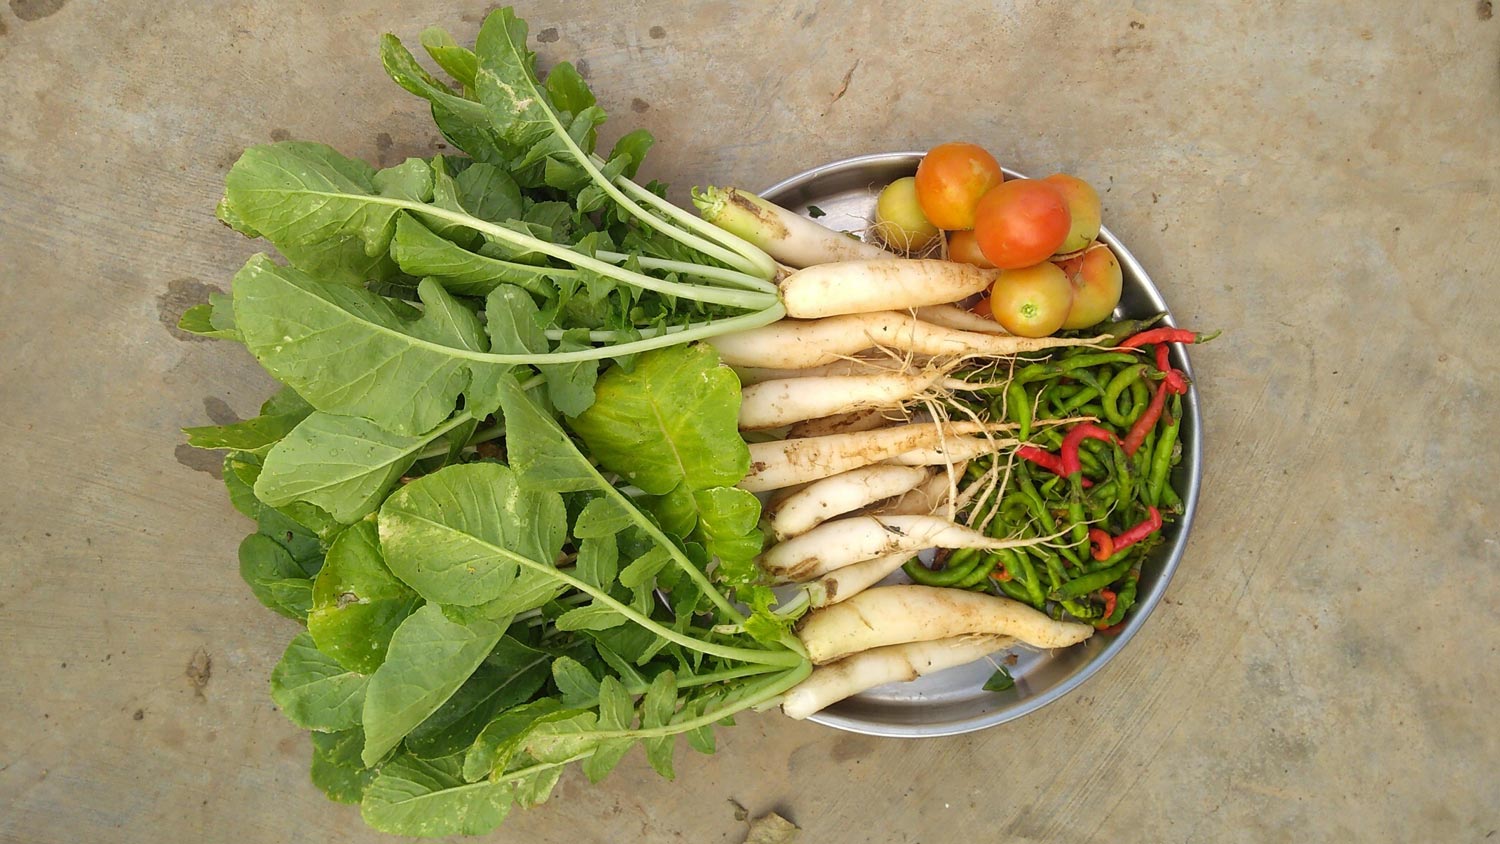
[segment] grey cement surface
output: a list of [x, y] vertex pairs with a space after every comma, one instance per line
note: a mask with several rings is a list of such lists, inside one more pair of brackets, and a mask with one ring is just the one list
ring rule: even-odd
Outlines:
[[[1474, 1], [1021, 3], [525, 3], [543, 61], [582, 60], [616, 133], [648, 125], [660, 140], [646, 173], [684, 188], [709, 182], [761, 186], [833, 158], [969, 138], [1024, 172], [1073, 171], [1104, 189], [1105, 221], [1135, 250], [1187, 324], [1225, 329], [1224, 339], [1194, 351], [1206, 421], [1206, 491], [1188, 554], [1164, 604], [1124, 655], [1065, 701], [985, 733], [916, 743], [851, 736], [766, 713], [722, 733], [716, 757], [680, 754], [678, 781], [661, 781], [634, 755], [600, 788], [570, 773], [549, 805], [511, 818], [493, 841], [740, 841], [733, 800], [755, 813], [779, 807], [815, 842], [1073, 841], [1078, 842], [1486, 841], [1500, 827], [1499, 516], [1497, 175], [1500, 158], [1500, 20]], [[222, 174], [245, 145], [286, 137], [316, 139], [381, 163], [435, 152], [439, 139], [421, 105], [382, 76], [374, 42], [387, 29], [409, 38], [434, 22], [472, 39], [485, 5], [471, 2], [379, 4], [12, 0], [0, 9], [0, 817], [3, 843], [382, 841], [307, 783], [308, 741], [272, 708], [266, 680], [294, 626], [259, 607], [235, 575], [235, 547], [248, 526], [228, 505], [210, 459], [181, 447], [178, 426], [251, 415], [271, 385], [239, 347], [190, 339], [167, 326], [258, 248], [213, 221]]]

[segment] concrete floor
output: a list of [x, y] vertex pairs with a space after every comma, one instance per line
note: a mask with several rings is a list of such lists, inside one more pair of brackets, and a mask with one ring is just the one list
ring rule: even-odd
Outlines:
[[[722, 733], [717, 756], [679, 755], [679, 781], [661, 782], [634, 756], [600, 788], [570, 773], [549, 805], [510, 819], [494, 841], [739, 841], [732, 799], [755, 813], [778, 807], [818, 842], [1074, 841], [1079, 842], [1482, 841], [1500, 828], [1497, 487], [1500, 167], [1500, 27], [1487, 0], [1187, 4], [1170, 2], [804, 3], [524, 3], [544, 61], [581, 59], [616, 132], [648, 125], [660, 141], [646, 172], [683, 188], [708, 182], [760, 186], [834, 157], [970, 138], [1019, 170], [1076, 172], [1104, 189], [1106, 222], [1132, 246], [1187, 324], [1225, 329], [1224, 338], [1194, 352], [1207, 425], [1206, 490], [1188, 554], [1165, 603], [1124, 655], [1065, 701], [984, 734], [913, 743], [857, 737], [766, 713]], [[267, 676], [294, 627], [258, 606], [235, 574], [235, 548], [247, 525], [227, 504], [211, 458], [182, 447], [178, 427], [251, 414], [271, 385], [238, 346], [195, 341], [170, 326], [257, 248], [213, 221], [222, 174], [244, 146], [277, 137], [313, 138], [381, 163], [433, 152], [439, 139], [421, 105], [382, 76], [374, 41], [387, 28], [409, 38], [433, 22], [471, 39], [486, 5], [458, 0], [397, 4], [138, 2], [12, 0], [0, 10], [0, 577], [0, 842], [378, 841], [350, 808], [328, 804], [306, 779], [309, 745], [268, 700]]]

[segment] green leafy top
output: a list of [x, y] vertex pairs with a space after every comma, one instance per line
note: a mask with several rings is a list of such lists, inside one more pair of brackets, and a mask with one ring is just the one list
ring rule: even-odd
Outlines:
[[409, 160], [381, 170], [315, 143], [286, 142], [250, 148], [231, 169], [217, 216], [237, 231], [267, 240], [288, 262], [255, 255], [235, 277], [232, 292], [184, 314], [183, 329], [240, 342], [286, 388], [249, 421], [187, 429], [191, 445], [226, 449], [225, 482], [234, 505], [257, 523], [240, 548], [240, 571], [259, 601], [304, 625], [272, 674], [272, 697], [295, 723], [315, 732], [311, 777], [332, 799], [357, 803], [370, 826], [403, 835], [479, 834], [495, 827], [511, 808], [544, 802], [567, 764], [576, 763], [597, 782], [638, 744], [655, 770], [670, 778], [676, 736], [704, 753], [714, 750], [713, 728], [747, 707], [767, 704], [807, 675], [811, 665], [747, 573], [761, 543], [758, 500], [736, 487], [748, 468], [748, 451], [737, 433], [738, 381], [701, 339], [780, 318], [769, 258], [669, 206], [661, 186], [630, 182], [652, 142], [644, 131], [623, 136], [606, 158], [594, 153], [604, 114], [576, 68], [561, 62], [540, 79], [522, 21], [503, 9], [487, 17], [473, 52], [440, 30], [425, 30], [420, 42], [454, 85], [426, 71], [394, 36], [381, 41], [382, 64], [401, 86], [429, 101], [437, 126], [464, 155]]

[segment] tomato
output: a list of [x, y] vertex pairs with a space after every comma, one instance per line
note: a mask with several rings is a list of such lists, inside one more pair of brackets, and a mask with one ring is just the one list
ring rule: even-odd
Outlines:
[[925, 216], [918, 202], [914, 177], [905, 177], [894, 181], [881, 191], [876, 203], [874, 231], [881, 241], [895, 250], [910, 253], [919, 253], [935, 243], [942, 233]]
[[987, 296], [978, 300], [971, 309], [971, 312], [979, 316], [987, 318], [993, 318], [993, 312], [990, 298]]
[[975, 208], [982, 196], [1003, 181], [1003, 173], [997, 161], [981, 147], [968, 143], [946, 143], [932, 148], [924, 157], [918, 167], [915, 178], [917, 196], [926, 218], [939, 228], [947, 230], [964, 230], [973, 228]]
[[1122, 272], [1118, 260], [1105, 244], [1096, 244], [1081, 255], [1058, 265], [1068, 279], [1072, 289], [1072, 305], [1062, 327], [1066, 329], [1081, 329], [1095, 325], [1109, 318], [1121, 298], [1122, 284]]
[[1099, 196], [1087, 182], [1067, 174], [1055, 174], [1042, 179], [1059, 190], [1072, 220], [1067, 237], [1058, 249], [1058, 253], [1072, 253], [1086, 248], [1099, 234], [1101, 227], [1101, 204]]
[[1059, 330], [1068, 316], [1074, 291], [1063, 271], [1052, 263], [1042, 263], [1030, 267], [1002, 270], [993, 285], [989, 299], [994, 317], [1001, 326], [1014, 335], [1033, 338], [1047, 336]]
[[1062, 196], [1054, 186], [1040, 180], [1013, 180], [997, 186], [984, 195], [976, 209], [974, 230], [977, 241], [985, 257], [1001, 269], [1017, 269], [1041, 263], [1054, 254], [1067, 238], [1071, 225], [1071, 219]]
[[973, 232], [969, 230], [953, 231], [948, 236], [948, 260], [965, 263], [988, 269], [994, 268], [994, 264], [987, 259], [980, 250]]

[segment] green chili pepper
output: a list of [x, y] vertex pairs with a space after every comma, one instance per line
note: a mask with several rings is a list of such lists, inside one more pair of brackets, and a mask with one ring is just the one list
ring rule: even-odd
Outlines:
[[1161, 490], [1161, 506], [1165, 508], [1178, 509], [1182, 506], [1182, 501], [1178, 494], [1170, 484], [1165, 484]]
[[1011, 549], [1004, 549], [1001, 553], [1001, 558], [1013, 582], [1018, 582], [1026, 595], [1024, 600], [1040, 610], [1045, 604], [1045, 594], [1034, 566], [1031, 562], [1028, 554]]
[[962, 579], [954, 585], [959, 588], [968, 588], [984, 584], [989, 578], [990, 573], [994, 570], [999, 561], [998, 557], [993, 553], [980, 554], [980, 562]]
[[1067, 575], [1057, 555], [1049, 555], [1043, 558], [1045, 574], [1048, 586], [1046, 592], [1053, 592], [1059, 589], [1067, 580]]
[[1056, 378], [1068, 375], [1082, 379], [1078, 370], [1114, 363], [1134, 363], [1139, 359], [1133, 354], [1117, 352], [1104, 352], [1077, 356], [1044, 363], [1031, 364], [1014, 374], [1013, 380], [1028, 383]]
[[1049, 596], [1054, 600], [1063, 600], [1081, 597], [1108, 586], [1118, 580], [1128, 572], [1133, 564], [1131, 560], [1124, 560], [1115, 566], [1073, 579], [1052, 590]]
[[1133, 605], [1137, 589], [1138, 577], [1138, 572], [1132, 570], [1126, 577], [1116, 595], [1114, 610], [1098, 622], [1098, 626], [1105, 627], [1112, 626], [1120, 622], [1129, 608]]
[[1124, 368], [1109, 381], [1102, 397], [1102, 406], [1105, 418], [1110, 422], [1121, 427], [1128, 427], [1130, 423], [1117, 407], [1120, 394], [1134, 383], [1138, 382], [1149, 368], [1148, 364], [1138, 364]]
[[1117, 567], [1120, 563], [1128, 558], [1137, 550], [1134, 545], [1120, 550], [1103, 561], [1098, 561], [1091, 558], [1081, 569], [1081, 575], [1087, 575]]
[[1110, 347], [1116, 346], [1131, 336], [1151, 327], [1165, 317], [1164, 313], [1146, 319], [1138, 320], [1127, 320], [1101, 324], [1090, 330], [1097, 335], [1107, 335], [1106, 339], [1100, 341], [1099, 345]]
[[1005, 393], [1008, 418], [1017, 425], [1016, 437], [1021, 440], [1027, 440], [1030, 436], [1032, 424], [1032, 400], [1021, 382], [1013, 379], [1007, 387]]
[[1070, 615], [1082, 622], [1092, 622], [1103, 615], [1103, 608], [1095, 605], [1074, 600], [1064, 600], [1059, 603]]
[[[903, 565], [903, 571], [916, 583], [929, 586], [951, 586], [961, 581], [971, 573], [982, 561], [977, 549], [961, 549], [950, 556], [948, 563], [942, 570], [934, 571], [926, 568], [915, 557]], [[964, 551], [972, 551], [972, 554], [965, 555]]]
[[1136, 494], [1135, 474], [1130, 464], [1130, 457], [1125, 454], [1122, 448], [1115, 446], [1111, 446], [1111, 455], [1115, 472], [1115, 478], [1118, 488], [1115, 498], [1116, 507], [1118, 512], [1124, 512], [1133, 501]]
[[1092, 387], [1086, 387], [1058, 406], [1058, 416], [1065, 416], [1088, 403], [1100, 394], [1098, 390]]
[[1150, 393], [1144, 378], [1135, 381], [1130, 384], [1129, 392], [1131, 404], [1129, 411], [1123, 413], [1130, 425], [1134, 424], [1145, 411], [1150, 403]]
[[1015, 581], [991, 581], [1008, 597], [1014, 600], [1024, 603], [1032, 603], [1026, 589]]
[[1161, 495], [1173, 462], [1173, 455], [1176, 448], [1181, 419], [1174, 415], [1170, 424], [1165, 425], [1153, 448], [1147, 485], [1146, 502], [1151, 506], [1157, 506], [1161, 501]]

